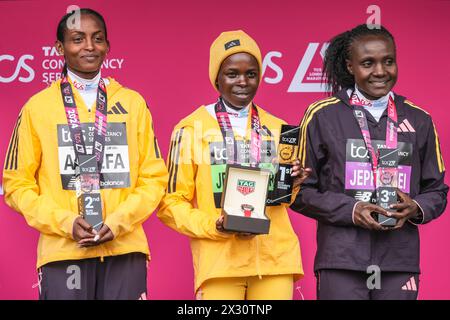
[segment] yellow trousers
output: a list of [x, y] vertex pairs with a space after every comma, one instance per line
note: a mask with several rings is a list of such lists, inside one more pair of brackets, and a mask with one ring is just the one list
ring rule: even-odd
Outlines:
[[248, 277], [239, 277], [217, 278], [210, 279], [204, 282], [197, 292], [196, 297], [197, 300], [292, 300], [293, 296], [293, 288], [294, 282], [292, 273], [287, 275], [269, 275], [260, 277], [256, 276]]

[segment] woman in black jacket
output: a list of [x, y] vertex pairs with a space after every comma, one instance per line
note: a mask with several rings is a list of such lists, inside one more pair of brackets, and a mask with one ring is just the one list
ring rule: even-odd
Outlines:
[[318, 221], [318, 248], [315, 260], [318, 299], [417, 299], [419, 284], [419, 240], [418, 225], [428, 222], [440, 216], [446, 207], [448, 186], [443, 183], [445, 170], [440, 150], [438, 138], [430, 115], [419, 107], [392, 91], [397, 79], [396, 47], [393, 36], [383, 26], [368, 26], [364, 24], [338, 35], [332, 39], [324, 59], [324, 71], [333, 96], [312, 104], [305, 113], [301, 126], [300, 153], [303, 165], [312, 168], [312, 173], [297, 197], [292, 209]]

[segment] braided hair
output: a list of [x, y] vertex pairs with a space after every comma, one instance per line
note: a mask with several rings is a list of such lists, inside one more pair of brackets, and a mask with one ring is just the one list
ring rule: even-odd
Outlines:
[[365, 24], [361, 24], [350, 30], [342, 33], [334, 37], [330, 42], [325, 54], [323, 65], [323, 76], [322, 81], [326, 84], [326, 88], [334, 94], [341, 90], [341, 89], [353, 87], [355, 84], [354, 76], [348, 72], [346, 60], [351, 59], [351, 46], [355, 40], [367, 35], [380, 35], [392, 40], [395, 49], [395, 43], [394, 38], [388, 30], [382, 26], [378, 28], [371, 29]]
[[[73, 15], [77, 12], [74, 10], [70, 12], [63, 16], [58, 24], [56, 35], [57, 36], [57, 40], [63, 43], [64, 43], [64, 39], [65, 33], [68, 28], [67, 24], [67, 20]], [[104, 30], [105, 36], [106, 41], [108, 42], [107, 34], [107, 30], [105, 21], [102, 15], [96, 11], [92, 9], [88, 8], [81, 8], [79, 11], [81, 16], [83, 14], [87, 15], [91, 15], [97, 18], [100, 22]], [[62, 71], [62, 75], [65, 76], [67, 75], [67, 64], [65, 63]]]

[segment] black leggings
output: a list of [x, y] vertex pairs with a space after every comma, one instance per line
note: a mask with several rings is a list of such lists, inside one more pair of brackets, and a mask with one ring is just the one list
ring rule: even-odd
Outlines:
[[104, 257], [104, 262], [99, 258], [95, 258], [76, 260], [67, 260], [48, 263], [39, 269], [40, 285], [39, 300], [114, 300], [118, 299], [123, 300], [136, 300], [146, 297], [146, 283], [147, 279], [146, 256], [141, 253], [130, 253], [124, 255]]
[[415, 273], [395, 272], [380, 272], [378, 282], [373, 276], [373, 274], [357, 271], [333, 269], [324, 269], [316, 272], [317, 284], [317, 299], [322, 300], [416, 300], [418, 295], [419, 285], [419, 274]]

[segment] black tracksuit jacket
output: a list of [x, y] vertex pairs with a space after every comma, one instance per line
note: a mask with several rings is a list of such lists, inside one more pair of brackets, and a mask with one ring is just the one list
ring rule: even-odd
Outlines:
[[[382, 271], [419, 272], [419, 254], [420, 248], [418, 226], [407, 221], [402, 228], [394, 231], [371, 231], [354, 225], [352, 218], [353, 209], [358, 200], [368, 201], [372, 192], [368, 186], [370, 179], [370, 162], [361, 132], [353, 113], [346, 90], [342, 90], [334, 96], [312, 104], [305, 113], [301, 126], [299, 151], [303, 164], [313, 169], [312, 174], [305, 182], [290, 209], [317, 220], [317, 253], [315, 259], [314, 270], [327, 269], [342, 269], [364, 271], [371, 265], [378, 265]], [[401, 96], [395, 95], [399, 126], [398, 135], [399, 159], [399, 187], [418, 203], [425, 217], [421, 223], [427, 223], [441, 215], [446, 208], [448, 187], [444, 182], [445, 169], [435, 128], [429, 114]], [[375, 150], [386, 142], [386, 110], [378, 123], [366, 109], [365, 111]], [[447, 250], [444, 243], [442, 249]]]

